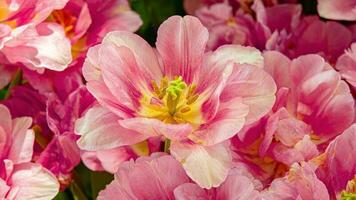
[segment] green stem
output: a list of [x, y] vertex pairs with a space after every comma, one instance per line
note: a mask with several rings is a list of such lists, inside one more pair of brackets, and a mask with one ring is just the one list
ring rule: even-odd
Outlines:
[[169, 139], [166, 139], [164, 143], [164, 152], [169, 153], [169, 150], [171, 142]]
[[73, 180], [70, 186], [70, 189], [73, 195], [73, 198], [76, 200], [88, 200], [88, 199], [85, 195], [84, 193], [76, 182]]
[[20, 84], [22, 80], [22, 70], [19, 68], [16, 72], [16, 73], [14, 77], [10, 83], [8, 89], [7, 93], [5, 95], [5, 99], [9, 98], [11, 93], [11, 89], [15, 86]]

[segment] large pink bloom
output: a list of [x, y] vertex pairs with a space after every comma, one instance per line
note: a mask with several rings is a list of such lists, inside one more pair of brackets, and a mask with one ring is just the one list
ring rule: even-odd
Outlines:
[[307, 55], [291, 60], [279, 52], [274, 52], [268, 51], [264, 53], [265, 63], [265, 69], [274, 79], [278, 87], [277, 98], [275, 105], [270, 113], [257, 123], [245, 128], [241, 131], [232, 140], [234, 155], [234, 162], [246, 164], [257, 178], [267, 184], [277, 177], [283, 176], [295, 162], [308, 161], [313, 159], [321, 153], [332, 139], [343, 132], [354, 120], [354, 100], [346, 83], [342, 81], [340, 75], [318, 55]]
[[18, 1], [12, 0], [10, 1], [2, 1], [0, 6], [4, 15], [1, 16], [2, 23], [0, 27], [0, 51], [6, 58], [9, 62], [14, 63], [21, 62], [31, 69], [41, 72], [45, 69], [60, 71], [65, 69], [71, 61], [70, 44], [69, 40], [65, 36], [64, 31], [61, 26], [55, 23], [42, 23], [53, 10], [63, 8], [67, 2], [67, 0], [57, 0], [50, 3], [44, 0]]
[[[87, 81], [87, 88], [95, 96], [102, 106], [91, 109], [84, 118], [78, 121], [76, 131], [81, 137], [78, 142], [80, 148], [87, 150], [98, 150], [109, 149], [137, 143], [154, 136], [162, 136], [167, 140], [171, 140], [171, 152], [183, 165], [189, 176], [201, 186], [207, 188], [219, 185], [227, 176], [231, 160], [227, 140], [237, 133], [243, 125], [253, 123], [269, 111], [274, 102], [275, 84], [271, 77], [261, 69], [263, 58], [258, 50], [250, 47], [234, 46], [223, 46], [214, 52], [204, 53], [208, 35], [207, 31], [196, 18], [189, 16], [183, 17], [173, 16], [163, 23], [159, 29], [157, 41], [157, 52], [138, 36], [128, 32], [113, 32], [107, 35], [101, 44], [90, 49], [83, 69], [83, 73]], [[100, 116], [100, 120], [91, 120]], [[95, 124], [95, 129], [88, 128]], [[205, 166], [200, 168], [195, 166]]]
[[355, 21], [356, 19], [356, 1], [352, 0], [318, 0], [318, 12], [320, 16], [329, 19], [338, 20], [342, 20]]
[[356, 196], [356, 161], [354, 157], [356, 153], [356, 143], [355, 139], [356, 135], [356, 124], [354, 124], [349, 128], [342, 134], [336, 137], [334, 141], [330, 143], [323, 156], [321, 163], [318, 169], [317, 173], [321, 180], [325, 183], [329, 190], [330, 195], [334, 197], [338, 198], [342, 195], [346, 197], [347, 196]]
[[110, 200], [119, 197], [123, 200], [136, 199], [152, 199], [173, 200], [174, 198], [173, 192], [176, 187], [182, 184], [190, 182], [179, 162], [174, 159], [171, 156], [157, 153], [158, 154], [153, 154], [149, 157], [140, 157], [135, 161], [131, 160], [122, 164], [115, 175], [115, 179], [102, 191], [99, 193], [98, 200]]
[[51, 173], [38, 164], [30, 163], [33, 151], [34, 135], [33, 131], [29, 127], [31, 126], [32, 122], [31, 118], [25, 117], [12, 119], [9, 111], [5, 106], [0, 105], [0, 154], [0, 199], [51, 199], [57, 194], [59, 187], [57, 180]]
[[279, 89], [277, 103], [274, 108], [275, 113], [271, 114], [266, 124], [265, 133], [260, 148], [260, 155], [264, 156], [265, 153], [272, 154], [275, 159], [288, 165], [298, 161], [309, 160], [319, 154], [317, 146], [321, 144], [326, 143], [336, 136], [342, 133], [354, 121], [354, 100], [346, 83], [342, 81], [340, 75], [325, 62], [322, 57], [315, 55], [310, 55], [302, 56], [291, 61], [280, 53], [276, 52], [268, 52], [264, 53], [266, 69], [275, 79]]

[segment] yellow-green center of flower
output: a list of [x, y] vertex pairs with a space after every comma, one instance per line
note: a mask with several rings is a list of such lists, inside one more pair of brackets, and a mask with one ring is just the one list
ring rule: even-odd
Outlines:
[[200, 110], [202, 102], [199, 96], [196, 92], [196, 85], [192, 84], [188, 85], [181, 76], [176, 76], [173, 80], [169, 80], [168, 77], [163, 77], [159, 85], [155, 81], [151, 81], [151, 89], [149, 91], [143, 92], [143, 96], [141, 100], [140, 99], [141, 107], [139, 113], [142, 117], [153, 118], [158, 119], [166, 123], [178, 124], [179, 123], [189, 123], [197, 126], [202, 123], [202, 119]]
[[353, 179], [349, 181], [348, 182], [345, 190], [341, 192], [341, 200], [356, 200], [356, 174]]

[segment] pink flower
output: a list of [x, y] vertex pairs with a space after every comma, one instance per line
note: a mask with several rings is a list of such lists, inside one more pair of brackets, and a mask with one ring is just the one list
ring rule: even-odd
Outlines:
[[[94, 151], [112, 149], [122, 146], [135, 144], [155, 136], [160, 136], [170, 141], [170, 151], [183, 165], [189, 176], [201, 186], [207, 188], [220, 185], [227, 176], [231, 161], [227, 140], [235, 135], [245, 124], [249, 124], [258, 120], [270, 110], [274, 102], [275, 85], [273, 80], [262, 68], [263, 58], [258, 50], [250, 47], [234, 46], [222, 46], [214, 52], [204, 53], [208, 35], [207, 31], [196, 18], [189, 16], [183, 17], [173, 16], [164, 22], [158, 30], [157, 46], [157, 52], [138, 36], [128, 32], [112, 32], [104, 38], [103, 43], [90, 49], [83, 69], [83, 73], [87, 81], [87, 88], [94, 95], [102, 106], [92, 108], [88, 111], [85, 117], [77, 121], [76, 132], [82, 136], [77, 143], [81, 149]], [[201, 168], [195, 167], [203, 165], [207, 167]]]
[[61, 71], [65, 69], [71, 61], [70, 47], [70, 43], [65, 37], [63, 29], [58, 24], [52, 23], [42, 23], [53, 10], [63, 8], [67, 1], [68, 0], [57, 0], [50, 3], [44, 0], [24, 1], [19, 1], [12, 0], [10, 1], [3, 1], [1, 6], [5, 13], [2, 17], [3, 22], [0, 27], [0, 52], [5, 55], [6, 58], [9, 62], [14, 63], [21, 62], [31, 69], [42, 72], [46, 69]]
[[356, 2], [353, 0], [318, 0], [318, 7], [317, 7], [319, 15], [324, 18], [336, 20], [345, 20], [352, 21], [356, 20]]
[[356, 134], [356, 125], [354, 124], [346, 130], [332, 141], [327, 148], [324, 155], [321, 156], [320, 165], [317, 171], [318, 177], [325, 183], [329, 190], [330, 195], [335, 198], [351, 196], [356, 194], [356, 161], [354, 157], [356, 153], [356, 144], [355, 140]]
[[264, 53], [266, 70], [274, 77], [279, 89], [277, 103], [273, 109], [275, 113], [270, 115], [266, 125], [264, 137], [259, 150], [262, 157], [267, 153], [272, 154], [275, 159], [288, 165], [297, 162], [314, 158], [319, 154], [317, 146], [328, 142], [333, 138], [343, 132], [354, 120], [354, 101], [346, 83], [340, 79], [340, 75], [327, 64], [320, 56], [314, 55], [305, 55], [291, 61], [280, 53], [276, 52], [268, 52]]
[[291, 60], [279, 52], [269, 51], [264, 53], [265, 63], [265, 69], [274, 79], [277, 85], [278, 89], [276, 102], [271, 112], [261, 120], [256, 123], [246, 127], [235, 136], [232, 141], [234, 154], [234, 163], [245, 164], [255, 176], [265, 184], [269, 184], [273, 179], [283, 176], [295, 162], [309, 161], [321, 154], [330, 141], [335, 137], [343, 132], [354, 120], [354, 100], [346, 83], [342, 81], [340, 75], [318, 55], [307, 55]]
[[349, 83], [353, 90], [354, 91], [356, 91], [356, 43], [353, 43], [350, 48], [351, 49], [346, 50], [344, 54], [339, 57], [336, 64], [336, 69], [340, 71], [341, 76]]
[[124, 200], [133, 199], [161, 199], [163, 200], [174, 199], [173, 191], [179, 185], [190, 182], [189, 178], [186, 175], [179, 162], [170, 156], [157, 153], [158, 154], [153, 154], [149, 157], [140, 157], [135, 161], [131, 160], [122, 164], [115, 175], [115, 179], [102, 191], [99, 193], [98, 200], [109, 200], [119, 197]]
[[9, 110], [4, 106], [0, 104], [0, 139], [0, 199], [51, 199], [58, 193], [59, 187], [58, 183], [54, 176], [40, 165], [34, 163], [30, 163], [32, 157], [34, 138], [34, 132], [29, 128], [32, 123], [32, 118], [26, 117], [12, 119]]

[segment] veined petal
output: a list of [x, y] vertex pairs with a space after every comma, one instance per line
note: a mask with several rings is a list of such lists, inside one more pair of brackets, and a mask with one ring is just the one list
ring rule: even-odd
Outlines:
[[56, 178], [47, 170], [38, 164], [32, 163], [23, 163], [25, 164], [16, 165], [13, 173], [11, 177], [12, 188], [17, 188], [8, 192], [8, 196], [12, 196], [16, 199], [21, 200], [19, 199], [38, 200], [44, 200], [51, 199], [55, 197], [59, 190], [59, 184]]
[[209, 35], [208, 31], [197, 18], [190, 16], [181, 17], [179, 16], [172, 16], [162, 23], [158, 30], [156, 46], [159, 53], [162, 58], [165, 74], [170, 78], [174, 78], [172, 77], [181, 75], [187, 83], [191, 83], [197, 73], [198, 73], [201, 66], [203, 56]]
[[215, 116], [211, 121], [206, 124], [204, 124], [201, 128], [190, 135], [190, 139], [198, 143], [202, 143], [204, 145], [212, 145], [217, 144], [226, 140], [234, 136], [237, 132], [241, 130], [245, 123], [245, 118], [249, 112], [249, 106], [246, 105], [238, 101], [232, 101], [220, 105], [219, 109]]
[[12, 131], [13, 137], [13, 141], [8, 157], [8, 159], [12, 160], [15, 164], [31, 161], [33, 152], [33, 146], [35, 137], [34, 134], [33, 130], [29, 129], [32, 124], [32, 118], [28, 117], [21, 117], [23, 118], [18, 118], [13, 120], [13, 133]]
[[200, 187], [208, 189], [219, 186], [226, 178], [232, 163], [232, 159], [229, 150], [229, 143], [227, 142], [218, 144], [211, 146], [204, 146], [192, 144], [185, 144], [176, 142], [172, 142], [170, 149], [171, 154], [180, 162], [182, 163], [183, 167], [190, 178], [197, 183]]
[[[159, 65], [158, 59], [152, 47], [143, 39], [139, 36], [135, 34], [129, 32], [121, 31], [115, 31], [106, 35], [102, 43], [105, 44], [113, 44], [119, 47], [123, 46], [128, 48], [134, 55], [135, 59], [138, 68], [142, 73], [150, 75], [146, 77], [152, 78], [152, 80], [159, 81], [162, 77], [162, 73], [161, 69]], [[120, 65], [116, 67], [121, 67]]]
[[90, 109], [87, 112], [84, 116], [76, 121], [75, 128], [75, 132], [81, 136], [77, 143], [81, 149], [90, 151], [99, 150], [105, 150], [127, 145], [131, 145], [142, 141], [146, 139], [151, 136], [145, 133], [141, 133], [130, 130], [125, 128], [121, 126], [119, 122], [121, 119], [113, 113], [103, 107], [99, 106], [95, 106]]
[[5, 132], [5, 133], [10, 134], [12, 131], [12, 120], [11, 115], [9, 109], [5, 106], [1, 104], [0, 105], [0, 114], [1, 118], [0, 123], [0, 127], [2, 127]]
[[235, 66], [233, 71], [220, 97], [221, 100], [221, 104], [225, 102], [240, 100], [242, 99], [242, 103], [249, 106], [249, 112], [246, 118], [246, 124], [250, 124], [258, 120], [270, 111], [275, 101], [276, 86], [274, 81], [271, 76], [262, 69], [257, 67], [244, 65], [246, 66]]
[[87, 88], [90, 92], [99, 102], [101, 104], [113, 112], [120, 117], [124, 118], [131, 115], [133, 111], [129, 108], [121, 103], [120, 100], [113, 95], [104, 81], [102, 76], [102, 72], [101, 68], [99, 64], [99, 52], [101, 45], [96, 46], [92, 47], [88, 50], [87, 57], [84, 63], [83, 68], [83, 75], [87, 81]]
[[164, 136], [169, 139], [174, 140], [178, 140], [178, 141], [182, 140], [187, 139], [188, 134], [192, 133], [193, 129], [191, 125], [187, 124], [167, 124], [159, 120], [155, 119], [146, 118], [142, 118], [136, 117], [138, 118], [133, 118], [122, 120], [119, 122], [121, 126], [127, 129], [140, 133], [152, 136]]

